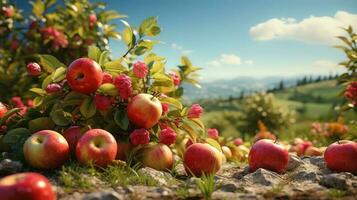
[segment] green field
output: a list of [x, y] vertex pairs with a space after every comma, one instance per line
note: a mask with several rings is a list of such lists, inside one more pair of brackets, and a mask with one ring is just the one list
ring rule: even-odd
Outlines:
[[[291, 139], [295, 137], [299, 137], [308, 138], [313, 140], [314, 138], [310, 133], [311, 122], [328, 122], [335, 121], [339, 113], [338, 108], [341, 103], [343, 98], [339, 96], [344, 87], [340, 86], [337, 86], [334, 80], [329, 81], [324, 81], [286, 89], [274, 92], [275, 99], [275, 103], [283, 106], [295, 111], [296, 111], [296, 122], [287, 128], [279, 131], [276, 134], [282, 139]], [[206, 111], [203, 117], [204, 122], [209, 126], [217, 127], [223, 136], [231, 136], [236, 137], [242, 135], [239, 129], [240, 120], [241, 118], [244, 105], [244, 100], [236, 99], [222, 99], [218, 100], [207, 100], [201, 102]], [[354, 119], [357, 119], [357, 114], [353, 111], [344, 112], [345, 121], [348, 122]], [[226, 116], [232, 120], [227, 121], [220, 120]]]

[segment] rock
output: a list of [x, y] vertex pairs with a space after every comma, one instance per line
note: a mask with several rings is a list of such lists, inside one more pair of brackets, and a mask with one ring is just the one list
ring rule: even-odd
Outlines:
[[0, 162], [0, 173], [5, 174], [11, 174], [16, 173], [22, 171], [22, 167], [23, 167], [22, 163], [18, 161], [14, 161], [9, 159], [5, 159]]
[[292, 179], [295, 181], [307, 181], [318, 182], [320, 179], [321, 174], [320, 169], [316, 166], [309, 163], [311, 162], [306, 162], [302, 165], [301, 165], [295, 169], [292, 173]]
[[147, 167], [143, 168], [140, 168], [138, 172], [146, 175], [150, 177], [156, 181], [160, 185], [168, 185], [167, 180], [172, 179], [172, 177], [169, 173], [165, 172], [158, 171], [154, 169]]
[[113, 191], [103, 191], [101, 192], [93, 192], [88, 194], [83, 197], [83, 200], [120, 200], [124, 199], [124, 196], [118, 194], [117, 192]]
[[235, 192], [238, 188], [235, 184], [231, 183], [227, 183], [229, 184], [223, 184], [220, 188], [221, 191], [228, 192]]
[[334, 188], [343, 190], [347, 190], [349, 186], [351, 183], [349, 179], [350, 178], [354, 175], [347, 173], [334, 173], [332, 174], [324, 175], [321, 179], [319, 183], [324, 186], [330, 188]]
[[278, 174], [274, 172], [260, 168], [253, 173], [244, 176], [243, 180], [250, 183], [263, 185], [264, 186], [270, 186], [275, 185], [281, 182], [282, 180], [281, 176]]
[[320, 168], [325, 168], [326, 166], [324, 160], [325, 159], [321, 156], [317, 156], [309, 157], [311, 156], [306, 156], [301, 159], [306, 162], [316, 166]]
[[299, 156], [293, 154], [289, 154], [289, 160], [287, 168], [287, 171], [291, 171], [295, 169], [301, 165], [305, 163], [298, 157]]

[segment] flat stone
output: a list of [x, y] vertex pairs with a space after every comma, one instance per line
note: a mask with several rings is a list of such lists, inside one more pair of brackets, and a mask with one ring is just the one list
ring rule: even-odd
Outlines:
[[82, 200], [123, 200], [124, 198], [123, 196], [118, 194], [117, 192], [113, 191], [104, 191], [100, 192], [93, 192], [85, 195]]
[[247, 175], [242, 178], [246, 181], [250, 183], [263, 185], [264, 186], [272, 186], [277, 184], [281, 182], [282, 181], [282, 177], [278, 174], [274, 172], [260, 168], [254, 172]]
[[289, 159], [287, 169], [287, 171], [291, 171], [295, 169], [301, 165], [305, 163], [300, 159], [300, 157], [298, 156], [293, 154], [289, 154]]
[[165, 172], [158, 171], [154, 169], [147, 167], [143, 168], [140, 168], [138, 172], [146, 175], [150, 177], [156, 181], [157, 181], [159, 185], [168, 185], [167, 181], [168, 179], [172, 179], [172, 177], [169, 173]]
[[324, 175], [321, 179], [319, 183], [324, 186], [330, 188], [338, 188], [336, 189], [346, 190], [350, 184], [348, 177], [344, 174], [338, 173], [334, 173], [332, 174]]

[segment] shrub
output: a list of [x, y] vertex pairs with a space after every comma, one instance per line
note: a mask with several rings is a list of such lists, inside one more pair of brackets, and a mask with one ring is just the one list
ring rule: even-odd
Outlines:
[[260, 121], [266, 126], [268, 130], [274, 131], [278, 131], [284, 127], [286, 127], [295, 122], [295, 117], [294, 119], [295, 112], [290, 110], [282, 105], [278, 105], [272, 93], [256, 93], [246, 98], [243, 103], [243, 120], [244, 124], [242, 127], [242, 131], [251, 134], [253, 134], [259, 131], [259, 127], [258, 122]]

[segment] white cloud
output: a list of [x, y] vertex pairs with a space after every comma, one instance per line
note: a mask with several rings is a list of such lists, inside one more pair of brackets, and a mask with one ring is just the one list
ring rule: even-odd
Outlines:
[[337, 42], [336, 36], [343, 35], [345, 34], [341, 27], [345, 28], [350, 25], [357, 30], [357, 14], [349, 13], [345, 11], [337, 11], [334, 16], [323, 16], [319, 17], [311, 16], [300, 21], [293, 18], [273, 18], [266, 21], [258, 24], [250, 28], [250, 34], [255, 40], [264, 41], [266, 40], [281, 39], [297, 40], [309, 43], [318, 43], [331, 45], [332, 44], [336, 44]]
[[231, 65], [240, 65], [241, 63], [241, 58], [238, 56], [234, 54], [221, 54], [220, 62], [224, 64]]
[[251, 65], [255, 62], [252, 60], [245, 60], [244, 63], [250, 65]]
[[253, 60], [248, 60], [242, 61], [242, 58], [241, 60], [240, 56], [233, 54], [228, 54], [222, 53], [219, 58], [216, 59], [209, 62], [208, 61], [208, 65], [215, 66], [237, 66], [242, 64], [242, 63], [250, 65], [253, 64]]
[[172, 48], [178, 51], [182, 54], [187, 55], [193, 52], [191, 51], [193, 50], [186, 49], [181, 46], [176, 44], [177, 43], [172, 43], [171, 46]]

